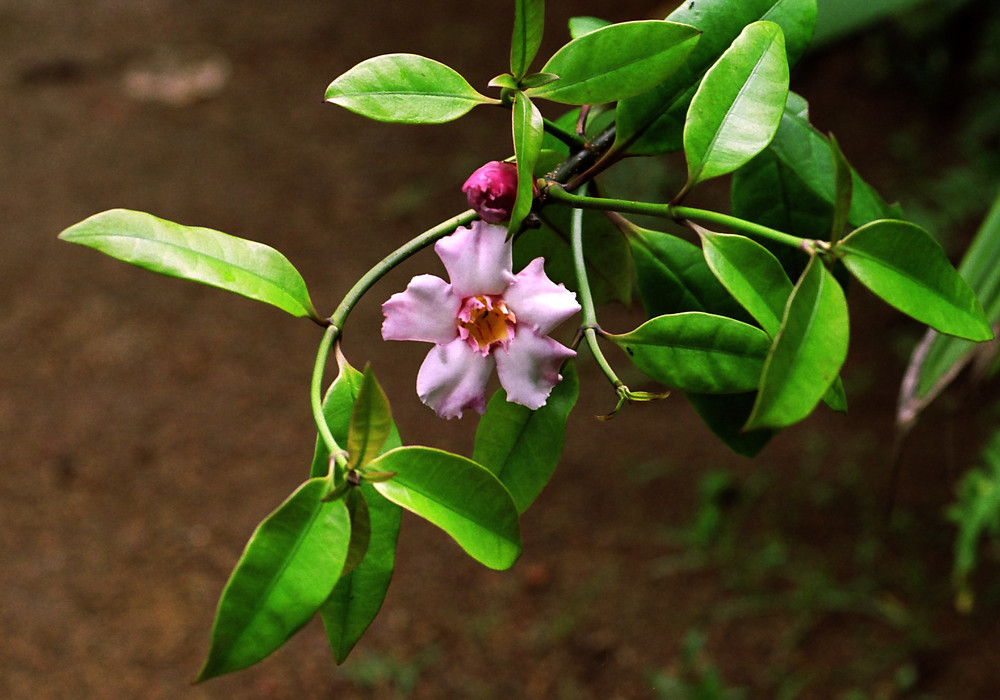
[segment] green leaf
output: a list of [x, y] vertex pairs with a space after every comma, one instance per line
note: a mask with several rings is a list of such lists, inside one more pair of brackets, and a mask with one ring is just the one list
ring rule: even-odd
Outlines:
[[207, 660], [197, 679], [201, 681], [250, 666], [264, 658], [283, 644], [311, 618], [331, 592], [344, 565], [350, 539], [350, 522], [347, 507], [342, 500], [322, 502], [329, 485], [325, 479], [313, 479], [306, 482], [257, 527], [222, 594], [212, 631], [212, 641]]
[[710, 429], [731, 449], [738, 454], [750, 458], [756, 456], [774, 435], [776, 431], [765, 429], [745, 431], [743, 427], [751, 412], [756, 396], [756, 392], [735, 394], [703, 394], [687, 393], [687, 398], [698, 414]]
[[381, 496], [371, 484], [363, 482], [360, 487], [351, 490], [356, 494], [360, 491], [367, 506], [370, 525], [370, 536], [364, 557], [355, 569], [340, 578], [329, 597], [319, 609], [336, 662], [343, 663], [357, 642], [375, 618], [382, 605], [394, 571], [394, 561], [401, 518], [401, 509]]
[[[824, 239], [830, 231], [837, 194], [837, 170], [830, 142], [809, 123], [807, 102], [798, 95], [790, 92], [788, 103], [776, 135], [766, 150], [734, 174], [732, 185], [732, 207], [734, 215], [804, 238]], [[852, 169], [852, 195], [847, 217], [848, 225], [858, 227], [877, 219], [901, 217], [900, 208], [890, 206]]]
[[[601, 212], [585, 211], [583, 238], [585, 261], [595, 303], [600, 304], [612, 301], [628, 304], [631, 298], [632, 284], [632, 269], [628, 245], [624, 237]], [[569, 241], [570, 217], [572, 210], [568, 207], [548, 207], [541, 212], [542, 228], [524, 230], [514, 242], [514, 261], [516, 269], [521, 269], [536, 257], [544, 257], [546, 274], [555, 282], [562, 283], [571, 291], [578, 292]]]
[[386, 453], [369, 464], [370, 471], [395, 472], [393, 479], [372, 484], [385, 498], [433, 523], [445, 531], [471, 556], [487, 567], [500, 570], [509, 568], [522, 552], [517, 508], [510, 495], [501, 483], [489, 470], [463, 457], [427, 447], [401, 447]]
[[712, 271], [719, 280], [772, 338], [778, 333], [785, 307], [793, 287], [780, 263], [766, 248], [744, 236], [716, 233], [697, 226], [697, 231], [702, 240], [704, 257]]
[[683, 140], [688, 166], [688, 188], [708, 179], [733, 172], [749, 161], [767, 146], [777, 132], [787, 97], [789, 76], [783, 35], [780, 26], [772, 22], [760, 21], [748, 26], [705, 75], [690, 104], [684, 129]]
[[511, 72], [516, 79], [520, 80], [525, 75], [538, 51], [542, 40], [544, 24], [544, 0], [515, 0], [515, 15], [511, 46], [510, 60]]
[[563, 379], [554, 388], [545, 405], [534, 411], [510, 401], [502, 388], [492, 397], [477, 429], [472, 460], [490, 470], [510, 492], [518, 511], [524, 513], [551, 478], [562, 452], [568, 416], [577, 400], [579, 388], [574, 363], [566, 362], [562, 369]]
[[462, 76], [450, 67], [428, 58], [411, 54], [388, 54], [367, 59], [334, 80], [327, 88], [325, 99], [358, 114], [378, 121], [417, 124], [430, 124], [447, 122], [461, 117], [477, 105], [498, 102], [477, 92]]
[[835, 249], [846, 267], [861, 283], [892, 306], [943, 333], [977, 341], [991, 340], [993, 334], [982, 308], [973, 291], [952, 266], [936, 241], [920, 227], [906, 221], [882, 220], [870, 223], [849, 234]]
[[835, 380], [846, 357], [848, 341], [848, 317], [846, 301], [842, 289], [818, 257], [812, 257], [789, 300], [780, 330], [767, 357], [755, 405], [745, 429], [786, 427], [806, 417], [820, 401]]
[[184, 226], [142, 212], [119, 209], [114, 209], [97, 214], [65, 230], [59, 235], [61, 239], [95, 249], [117, 259], [169, 276], [187, 279], [223, 289], [273, 305], [295, 316], [318, 319], [302, 277], [282, 254], [270, 247], [205, 228]]
[[644, 92], [661, 82], [678, 69], [687, 59], [698, 40], [698, 30], [688, 26], [671, 22], [650, 20], [614, 24], [594, 30], [574, 39], [564, 46], [543, 66], [542, 72], [559, 75], [559, 80], [529, 90], [529, 95], [567, 104], [581, 105], [612, 102]]
[[542, 115], [524, 92], [518, 91], [515, 96], [512, 112], [512, 128], [518, 178], [517, 194], [508, 227], [509, 235], [516, 234], [522, 222], [531, 210], [534, 197], [534, 168], [540, 154], [544, 137], [544, 125]]
[[360, 469], [380, 453], [394, 426], [387, 398], [369, 366], [367, 366], [354, 404], [348, 433], [347, 448], [350, 455], [349, 468]]
[[365, 498], [356, 486], [348, 490], [344, 499], [349, 511], [351, 537], [341, 577], [348, 575], [356, 569], [366, 555], [371, 536], [371, 528], [370, 515]]
[[816, 0], [698, 0], [693, 4], [683, 1], [667, 20], [694, 26], [702, 31], [702, 37], [686, 63], [673, 75], [650, 91], [623, 101], [619, 104], [615, 150], [627, 149], [632, 154], [652, 155], [679, 150], [682, 145], [682, 132], [688, 105], [701, 77], [716, 61], [746, 26], [758, 20], [767, 20], [777, 23], [783, 31], [789, 64], [793, 65], [803, 53], [811, 37], [816, 17]]
[[841, 238], [848, 221], [853, 193], [853, 177], [852, 170], [835, 137], [830, 133], [829, 142], [833, 159], [835, 188], [834, 203], [831, 232], [829, 239], [832, 244], [836, 244]]
[[642, 371], [668, 387], [700, 393], [737, 393], [752, 390], [757, 385], [769, 344], [766, 334], [758, 328], [730, 318], [698, 312], [687, 312], [656, 317], [646, 322], [632, 332], [620, 335], [606, 334], [607, 338], [619, 346]]
[[612, 23], [600, 18], [589, 16], [577, 16], [569, 19], [568, 24], [571, 37], [575, 39], [604, 27], [608, 26]]
[[[943, 335], [929, 328], [927, 333], [912, 355], [902, 386], [897, 414], [897, 422], [901, 425], [909, 425], [916, 419], [920, 411], [935, 398], [973, 358], [977, 352], [984, 351], [985, 347], [953, 336]], [[974, 291], [984, 307], [984, 313], [995, 330], [1000, 324], [1000, 267], [997, 263], [997, 252], [1000, 248], [1000, 196], [998, 195], [957, 270]]]

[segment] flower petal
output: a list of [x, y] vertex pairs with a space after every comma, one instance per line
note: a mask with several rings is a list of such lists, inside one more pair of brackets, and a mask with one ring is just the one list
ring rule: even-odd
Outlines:
[[471, 350], [465, 340], [457, 339], [444, 345], [435, 345], [428, 354], [420, 368], [417, 378], [417, 392], [422, 402], [434, 409], [439, 416], [444, 418], [461, 417], [463, 410], [471, 408], [482, 414], [487, 407], [486, 386], [495, 364], [491, 355], [484, 356]]
[[545, 404], [552, 389], [562, 378], [558, 371], [565, 359], [575, 356], [575, 352], [546, 336], [537, 335], [530, 327], [518, 324], [514, 338], [505, 351], [499, 350], [494, 353], [500, 381], [507, 393], [509, 401], [523, 405], [534, 410]]
[[455, 294], [460, 298], [488, 294], [497, 295], [503, 293], [514, 278], [512, 271], [512, 244], [506, 240], [507, 232], [506, 227], [475, 220], [470, 227], [459, 228], [452, 234], [435, 243], [435, 250], [446, 268]]
[[556, 284], [549, 279], [543, 269], [543, 258], [534, 258], [521, 272], [516, 275], [514, 281], [504, 294], [504, 300], [514, 315], [518, 324], [526, 323], [534, 327], [538, 335], [546, 335], [557, 326], [581, 309], [575, 293], [568, 290], [561, 284]]
[[457, 316], [462, 300], [453, 294], [447, 282], [433, 275], [418, 275], [413, 278], [403, 292], [396, 293], [381, 306], [385, 319], [382, 326], [382, 335], [385, 340], [409, 340], [429, 342], [437, 344], [451, 342], [457, 335]]

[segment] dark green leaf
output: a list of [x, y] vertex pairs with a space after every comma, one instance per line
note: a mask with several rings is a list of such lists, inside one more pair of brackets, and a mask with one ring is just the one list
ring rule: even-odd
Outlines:
[[64, 240], [96, 249], [110, 256], [161, 274], [191, 280], [230, 291], [277, 307], [297, 317], [318, 318], [301, 275], [282, 254], [270, 247], [205, 228], [183, 226], [142, 212], [117, 209], [99, 213], [63, 231], [59, 237]]
[[525, 512], [550, 479], [562, 452], [568, 416], [578, 397], [578, 382], [574, 364], [568, 361], [562, 368], [563, 380], [557, 384], [545, 405], [534, 411], [515, 403], [509, 402], [503, 389], [498, 390], [491, 400], [478, 425], [472, 459], [494, 473], [511, 494], [519, 512]]
[[517, 232], [523, 220], [531, 210], [534, 196], [534, 168], [540, 154], [544, 137], [544, 126], [541, 114], [524, 92], [516, 92], [512, 113], [512, 128], [518, 178], [518, 186], [516, 198], [508, 227], [511, 235]]
[[[983, 346], [929, 329], [924, 338], [914, 352], [905, 376], [897, 412], [897, 420], [902, 426], [912, 423], [922, 409], [940, 393]], [[984, 307], [985, 315], [995, 330], [1000, 324], [1000, 267], [997, 263], [997, 252], [1000, 248], [1000, 197], [998, 195], [957, 270], [974, 291]]]
[[671, 22], [651, 20], [612, 24], [582, 35], [565, 45], [543, 66], [542, 72], [560, 75], [559, 80], [531, 90], [531, 95], [567, 104], [583, 105], [616, 101], [646, 91], [664, 80], [684, 63], [698, 41], [698, 32], [691, 27]]
[[371, 536], [371, 529], [370, 516], [366, 501], [360, 490], [356, 488], [350, 488], [345, 497], [350, 519], [351, 537], [346, 558], [341, 577], [348, 575], [356, 569], [366, 555]]
[[846, 301], [842, 289], [820, 260], [813, 256], [795, 288], [787, 305], [781, 328], [767, 357], [755, 405], [747, 424], [746, 429], [786, 427], [806, 417], [820, 401], [836, 378], [846, 357], [848, 341], [848, 318]]
[[784, 109], [788, 91], [788, 67], [782, 30], [774, 22], [760, 21], [748, 25], [705, 75], [691, 102], [684, 128], [683, 142], [688, 164], [688, 188], [708, 179], [732, 172], [746, 163], [767, 146], [776, 132]]
[[357, 642], [376, 616], [383, 602], [394, 571], [394, 560], [401, 517], [401, 509], [381, 496], [370, 484], [364, 482], [353, 492], [363, 494], [367, 506], [370, 524], [370, 536], [364, 558], [356, 568], [339, 579], [332, 593], [319, 610], [337, 663], [343, 663]]
[[775, 431], [765, 429], [744, 431], [743, 427], [751, 412], [756, 396], [756, 392], [736, 394], [687, 394], [687, 398], [705, 423], [728, 447], [738, 454], [747, 457], [755, 457], [773, 436]]
[[994, 336], [982, 308], [973, 291], [952, 266], [936, 241], [920, 227], [907, 221], [881, 220], [866, 225], [849, 234], [836, 248], [845, 266], [859, 281], [892, 306], [943, 333], [978, 341], [989, 340]]
[[418, 124], [442, 123], [461, 117], [477, 105], [498, 102], [479, 93], [458, 73], [449, 67], [431, 59], [413, 54], [388, 54], [367, 59], [334, 80], [327, 89], [324, 99], [363, 116], [379, 121]]
[[606, 336], [620, 347], [639, 368], [656, 380], [672, 388], [701, 393], [737, 393], [751, 390], [757, 385], [769, 344], [766, 334], [757, 328], [730, 318], [697, 312], [686, 312], [653, 318], [630, 333]]
[[[600, 212], [585, 211], [583, 241], [586, 267], [595, 302], [599, 304], [618, 300], [626, 305], [630, 300], [632, 287], [630, 253], [624, 237]], [[567, 207], [548, 207], [541, 212], [542, 228], [525, 230], [516, 240], [514, 246], [514, 260], [516, 269], [521, 269], [536, 257], [544, 257], [546, 274], [555, 282], [562, 283], [572, 291], [578, 291], [569, 242], [569, 218], [572, 210]]]
[[515, 16], [512, 36], [510, 60], [511, 72], [516, 79], [520, 80], [526, 73], [540, 46], [543, 34], [544, 22], [544, 0], [515, 0]]
[[571, 38], [575, 39], [611, 24], [609, 21], [595, 17], [589, 16], [580, 16], [571, 18], [568, 23]]
[[444, 530], [471, 556], [489, 568], [500, 570], [509, 568], [519, 556], [522, 550], [517, 509], [510, 495], [501, 483], [489, 470], [463, 457], [427, 447], [404, 447], [389, 451], [369, 464], [370, 470], [396, 473], [392, 479], [372, 484], [388, 500], [426, 519]]
[[816, 17], [816, 0], [742, 0], [736, 3], [729, 0], [697, 0], [693, 3], [683, 1], [667, 19], [671, 21], [694, 26], [704, 33], [689, 59], [676, 73], [653, 89], [619, 103], [615, 150], [626, 149], [631, 153], [651, 155], [679, 150], [682, 145], [682, 132], [688, 105], [702, 75], [730, 45], [746, 26], [758, 20], [767, 20], [777, 23], [783, 31], [789, 64], [793, 65], [803, 53], [811, 37]]
[[361, 468], [380, 453], [394, 426], [387, 398], [369, 366], [367, 366], [354, 404], [348, 433], [347, 448], [350, 456], [349, 467], [354, 469]]
[[311, 618], [331, 592], [344, 565], [350, 539], [350, 522], [347, 507], [342, 499], [326, 502], [321, 501], [328, 488], [326, 479], [313, 479], [306, 482], [257, 527], [222, 594], [213, 627], [211, 648], [198, 682], [255, 664], [278, 648]]
[[851, 167], [840, 148], [836, 138], [831, 134], [829, 138], [830, 149], [833, 157], [835, 189], [832, 226], [829, 240], [835, 245], [842, 236], [848, 221], [853, 193], [853, 177]]
[[[837, 170], [829, 141], [809, 124], [807, 103], [799, 96], [790, 92], [788, 103], [776, 135], [767, 149], [734, 174], [732, 186], [732, 206], [734, 215], [804, 238], [823, 239], [830, 230], [837, 193]], [[852, 170], [851, 201], [847, 219], [849, 225], [858, 227], [877, 219], [900, 217], [900, 209], [888, 205]]]

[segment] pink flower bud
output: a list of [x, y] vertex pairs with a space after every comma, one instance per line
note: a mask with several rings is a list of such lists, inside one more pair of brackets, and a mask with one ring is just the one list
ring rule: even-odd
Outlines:
[[517, 192], [518, 178], [516, 166], [511, 163], [492, 161], [477, 169], [463, 185], [462, 190], [467, 196], [469, 206], [487, 223], [499, 223], [508, 221], [514, 206]]

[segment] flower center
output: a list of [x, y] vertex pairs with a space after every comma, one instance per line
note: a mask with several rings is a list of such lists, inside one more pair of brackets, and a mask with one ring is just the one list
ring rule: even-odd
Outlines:
[[472, 349], [486, 355], [495, 344], [507, 344], [513, 337], [516, 320], [514, 315], [507, 307], [504, 301], [487, 295], [481, 295], [474, 297], [468, 297], [464, 302], [459, 312], [457, 321], [460, 337], [468, 342]]

